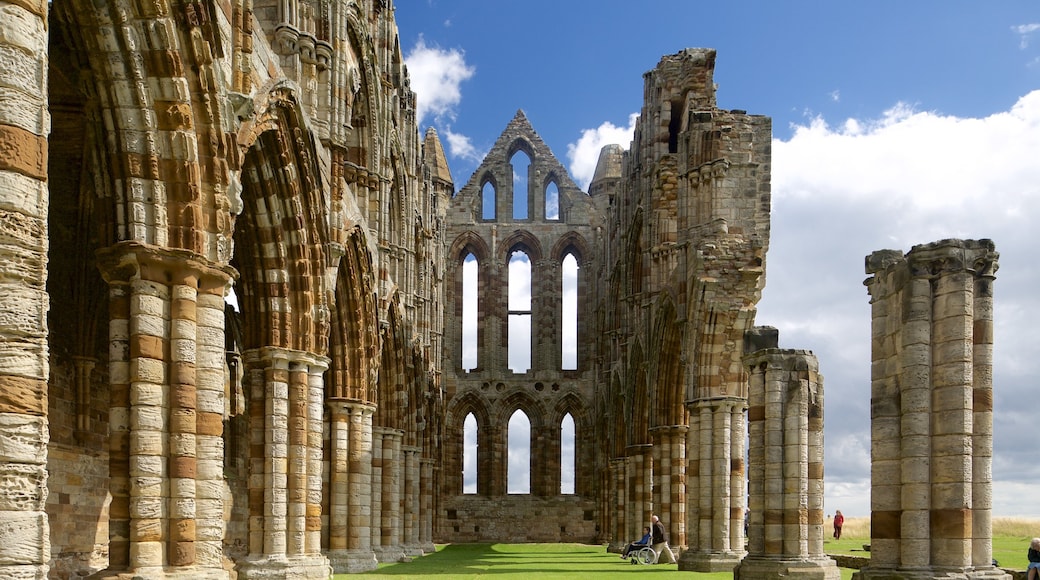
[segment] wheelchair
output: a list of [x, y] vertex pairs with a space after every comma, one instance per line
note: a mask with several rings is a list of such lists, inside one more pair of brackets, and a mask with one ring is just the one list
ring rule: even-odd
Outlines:
[[645, 546], [635, 551], [630, 554], [629, 558], [632, 564], [640, 564], [647, 565], [654, 564], [657, 560], [658, 555], [651, 546]]

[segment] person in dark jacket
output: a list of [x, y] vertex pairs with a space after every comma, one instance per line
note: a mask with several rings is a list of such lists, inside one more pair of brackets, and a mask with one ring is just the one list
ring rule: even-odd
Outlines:
[[665, 528], [659, 519], [657, 515], [652, 515], [652, 545], [653, 549], [657, 554], [658, 561], [660, 561], [660, 557], [662, 553], [666, 552], [669, 558], [668, 563], [672, 564], [676, 563], [676, 559], [668, 544], [668, 537]]
[[1027, 580], [1038, 580], [1040, 577], [1040, 538], [1033, 538], [1027, 553], [1027, 558], [1029, 562], [1027, 569]]

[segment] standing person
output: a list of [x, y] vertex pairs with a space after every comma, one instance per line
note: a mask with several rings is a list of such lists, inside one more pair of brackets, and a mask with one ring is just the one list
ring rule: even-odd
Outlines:
[[833, 536], [836, 539], [840, 539], [844, 522], [844, 518], [840, 510], [837, 510], [833, 519], [833, 525], [834, 529]]
[[652, 548], [658, 556], [658, 561], [660, 560], [660, 556], [663, 552], [667, 552], [669, 559], [668, 563], [672, 564], [676, 563], [676, 559], [668, 544], [668, 538], [667, 533], [663, 525], [660, 521], [657, 515], [652, 515]]
[[1040, 538], [1033, 538], [1027, 553], [1027, 558], [1029, 562], [1027, 569], [1027, 580], [1037, 580], [1040, 576]]

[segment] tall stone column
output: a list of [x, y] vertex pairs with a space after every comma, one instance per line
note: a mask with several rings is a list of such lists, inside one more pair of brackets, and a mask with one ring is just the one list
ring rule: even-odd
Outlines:
[[122, 243], [99, 253], [99, 263], [110, 286], [110, 376], [111, 380], [110, 441], [111, 505], [109, 570], [114, 574], [124, 571], [155, 578], [172, 578], [188, 575], [199, 578], [228, 578], [223, 566], [224, 465], [223, 436], [224, 396], [224, 333], [223, 292], [231, 277], [223, 269], [211, 267], [188, 252]]
[[402, 446], [404, 475], [402, 485], [403, 550], [406, 556], [421, 556], [424, 552], [421, 539], [421, 512], [422, 468], [420, 461], [422, 448], [417, 446]]
[[616, 458], [611, 460], [609, 466], [611, 497], [612, 502], [609, 511], [614, 515], [608, 521], [611, 531], [610, 543], [608, 549], [619, 552], [623, 550], [629, 540], [626, 539], [628, 530], [627, 521], [628, 503], [626, 485], [625, 481], [627, 458]]
[[433, 542], [433, 531], [434, 515], [436, 508], [434, 484], [435, 478], [435, 460], [422, 456], [419, 460], [420, 474], [419, 518], [420, 516], [419, 537], [420, 546], [424, 553], [432, 553], [437, 548]]
[[686, 439], [688, 427], [684, 425], [673, 425], [650, 429], [653, 440], [653, 510], [669, 529], [669, 542], [675, 553], [686, 546], [686, 495], [685, 480], [686, 458]]
[[48, 41], [47, 22], [48, 2], [28, 0], [6, 3], [2, 27], [9, 33], [0, 36], [0, 50], [5, 56], [5, 90], [0, 98], [0, 149], [6, 153], [0, 158], [0, 216], [6, 225], [0, 247], [0, 258], [5, 263], [19, 266], [6, 269], [0, 285], [4, 300], [0, 302], [0, 437], [0, 477], [5, 483], [0, 489], [0, 576], [10, 578], [46, 578], [50, 559], [49, 527], [45, 507], [47, 496], [47, 447], [49, 443], [47, 389], [49, 367], [47, 313], [50, 306], [46, 290], [48, 241], [47, 140], [49, 125], [47, 97]]
[[679, 570], [713, 572], [732, 570], [745, 555], [743, 540], [743, 520], [745, 488], [743, 467], [745, 428], [743, 417], [748, 402], [743, 397], [721, 397], [690, 402], [690, 424], [687, 436], [688, 466], [686, 471], [687, 499], [687, 518], [686, 535], [688, 548], [679, 559]]
[[249, 556], [239, 564], [239, 578], [263, 578], [282, 577], [290, 570], [298, 578], [326, 578], [331, 572], [329, 561], [320, 551], [320, 519], [320, 489], [322, 441], [314, 432], [322, 425], [322, 375], [329, 365], [327, 359], [309, 353], [273, 347], [267, 347], [243, 353], [251, 370], [251, 437], [254, 445], [262, 440], [263, 457], [251, 457]]
[[748, 554], [735, 570], [735, 578], [748, 580], [798, 578], [835, 580], [841, 577], [837, 564], [823, 552], [823, 381], [815, 355], [805, 350], [782, 350], [776, 347], [759, 350], [746, 356], [745, 363], [749, 368], [749, 405], [748, 410], [750, 458], [749, 504], [753, 518], [749, 527], [750, 540]]
[[990, 240], [947, 240], [913, 247], [907, 255], [888, 249], [871, 254], [866, 263], [872, 308], [872, 378], [871, 398], [872, 472], [871, 533], [872, 555], [880, 545], [886, 553], [854, 576], [861, 579], [900, 577], [927, 578], [1007, 578], [1006, 574], [991, 565], [992, 350], [992, 284], [998, 256]]
[[650, 519], [653, 512], [652, 480], [653, 466], [652, 446], [648, 444], [627, 446], [626, 451], [628, 455], [626, 459], [624, 481], [626, 486], [624, 507], [626, 514], [622, 539], [625, 543], [632, 541], [627, 538], [638, 538], [642, 536], [642, 527], [650, 525]]
[[377, 556], [382, 562], [401, 561], [404, 557], [401, 539], [403, 524], [401, 513], [401, 487], [403, 460], [402, 451], [403, 431], [396, 429], [382, 429], [376, 431], [381, 435], [382, 443], [381, 447], [382, 463], [380, 485], [381, 489], [380, 498], [381, 503], [379, 525], [376, 530], [380, 538], [379, 548]]
[[335, 572], [340, 573], [339, 559], [346, 554], [348, 544], [349, 492], [349, 423], [350, 415], [346, 401], [334, 400], [328, 404], [330, 414], [329, 429], [329, 502], [328, 527], [329, 531], [328, 554]]
[[[372, 514], [373, 416], [375, 409], [373, 405], [360, 402], [343, 400], [332, 403], [337, 414], [342, 414], [345, 420], [347, 432], [336, 439], [347, 444], [345, 471], [336, 473], [333, 481], [346, 483], [346, 536], [345, 549], [329, 554], [335, 573], [351, 573], [375, 569], [378, 563], [372, 547]], [[334, 451], [336, 457], [341, 455]]]
[[370, 476], [370, 518], [371, 524], [369, 528], [371, 545], [379, 561], [387, 561], [382, 558], [383, 495], [384, 454], [383, 450], [385, 427], [372, 427], [372, 464]]

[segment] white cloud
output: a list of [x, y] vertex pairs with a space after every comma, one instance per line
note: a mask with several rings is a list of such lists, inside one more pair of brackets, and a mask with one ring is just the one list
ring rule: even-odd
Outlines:
[[913, 245], [949, 238], [992, 238], [1001, 257], [995, 285], [994, 395], [995, 399], [994, 480], [999, 486], [1030, 485], [1032, 497], [1040, 493], [1040, 465], [1032, 461], [1038, 412], [1030, 362], [1036, 357], [1033, 335], [1040, 322], [1040, 268], [1033, 257], [1033, 231], [1040, 217], [1040, 90], [1022, 97], [1010, 110], [981, 118], [959, 118], [898, 104], [877, 120], [851, 119], [832, 127], [820, 117], [795, 128], [790, 141], [773, 141], [772, 176], [773, 208], [767, 279], [757, 323], [779, 327], [782, 347], [811, 349], [818, 356], [825, 381], [827, 504], [851, 502], [852, 495], [833, 495], [869, 479], [870, 299], [864, 287], [864, 257], [879, 249], [910, 250]]
[[478, 163], [483, 160], [486, 153], [478, 150], [473, 145], [470, 138], [462, 134], [453, 132], [449, 126], [444, 132], [449, 149], [449, 154], [454, 157], [472, 161]]
[[634, 113], [629, 116], [629, 123], [627, 127], [618, 127], [608, 121], [593, 129], [585, 129], [576, 143], [567, 144], [567, 156], [570, 162], [569, 168], [571, 175], [582, 189], [587, 190], [594, 175], [602, 147], [611, 144], [617, 144], [626, 149], [630, 146], [633, 136], [638, 114]]
[[1032, 23], [1028, 24], [1011, 26], [1012, 31], [1020, 36], [1020, 49], [1024, 49], [1028, 48], [1031, 34], [1039, 30], [1040, 30], [1040, 23]]
[[466, 64], [464, 52], [459, 49], [445, 49], [435, 46], [427, 46], [421, 34], [418, 41], [405, 60], [410, 74], [412, 90], [417, 93], [417, 122], [421, 127], [428, 114], [436, 118], [454, 118], [455, 108], [461, 101], [462, 95], [460, 87], [462, 82], [472, 77], [476, 69]]

